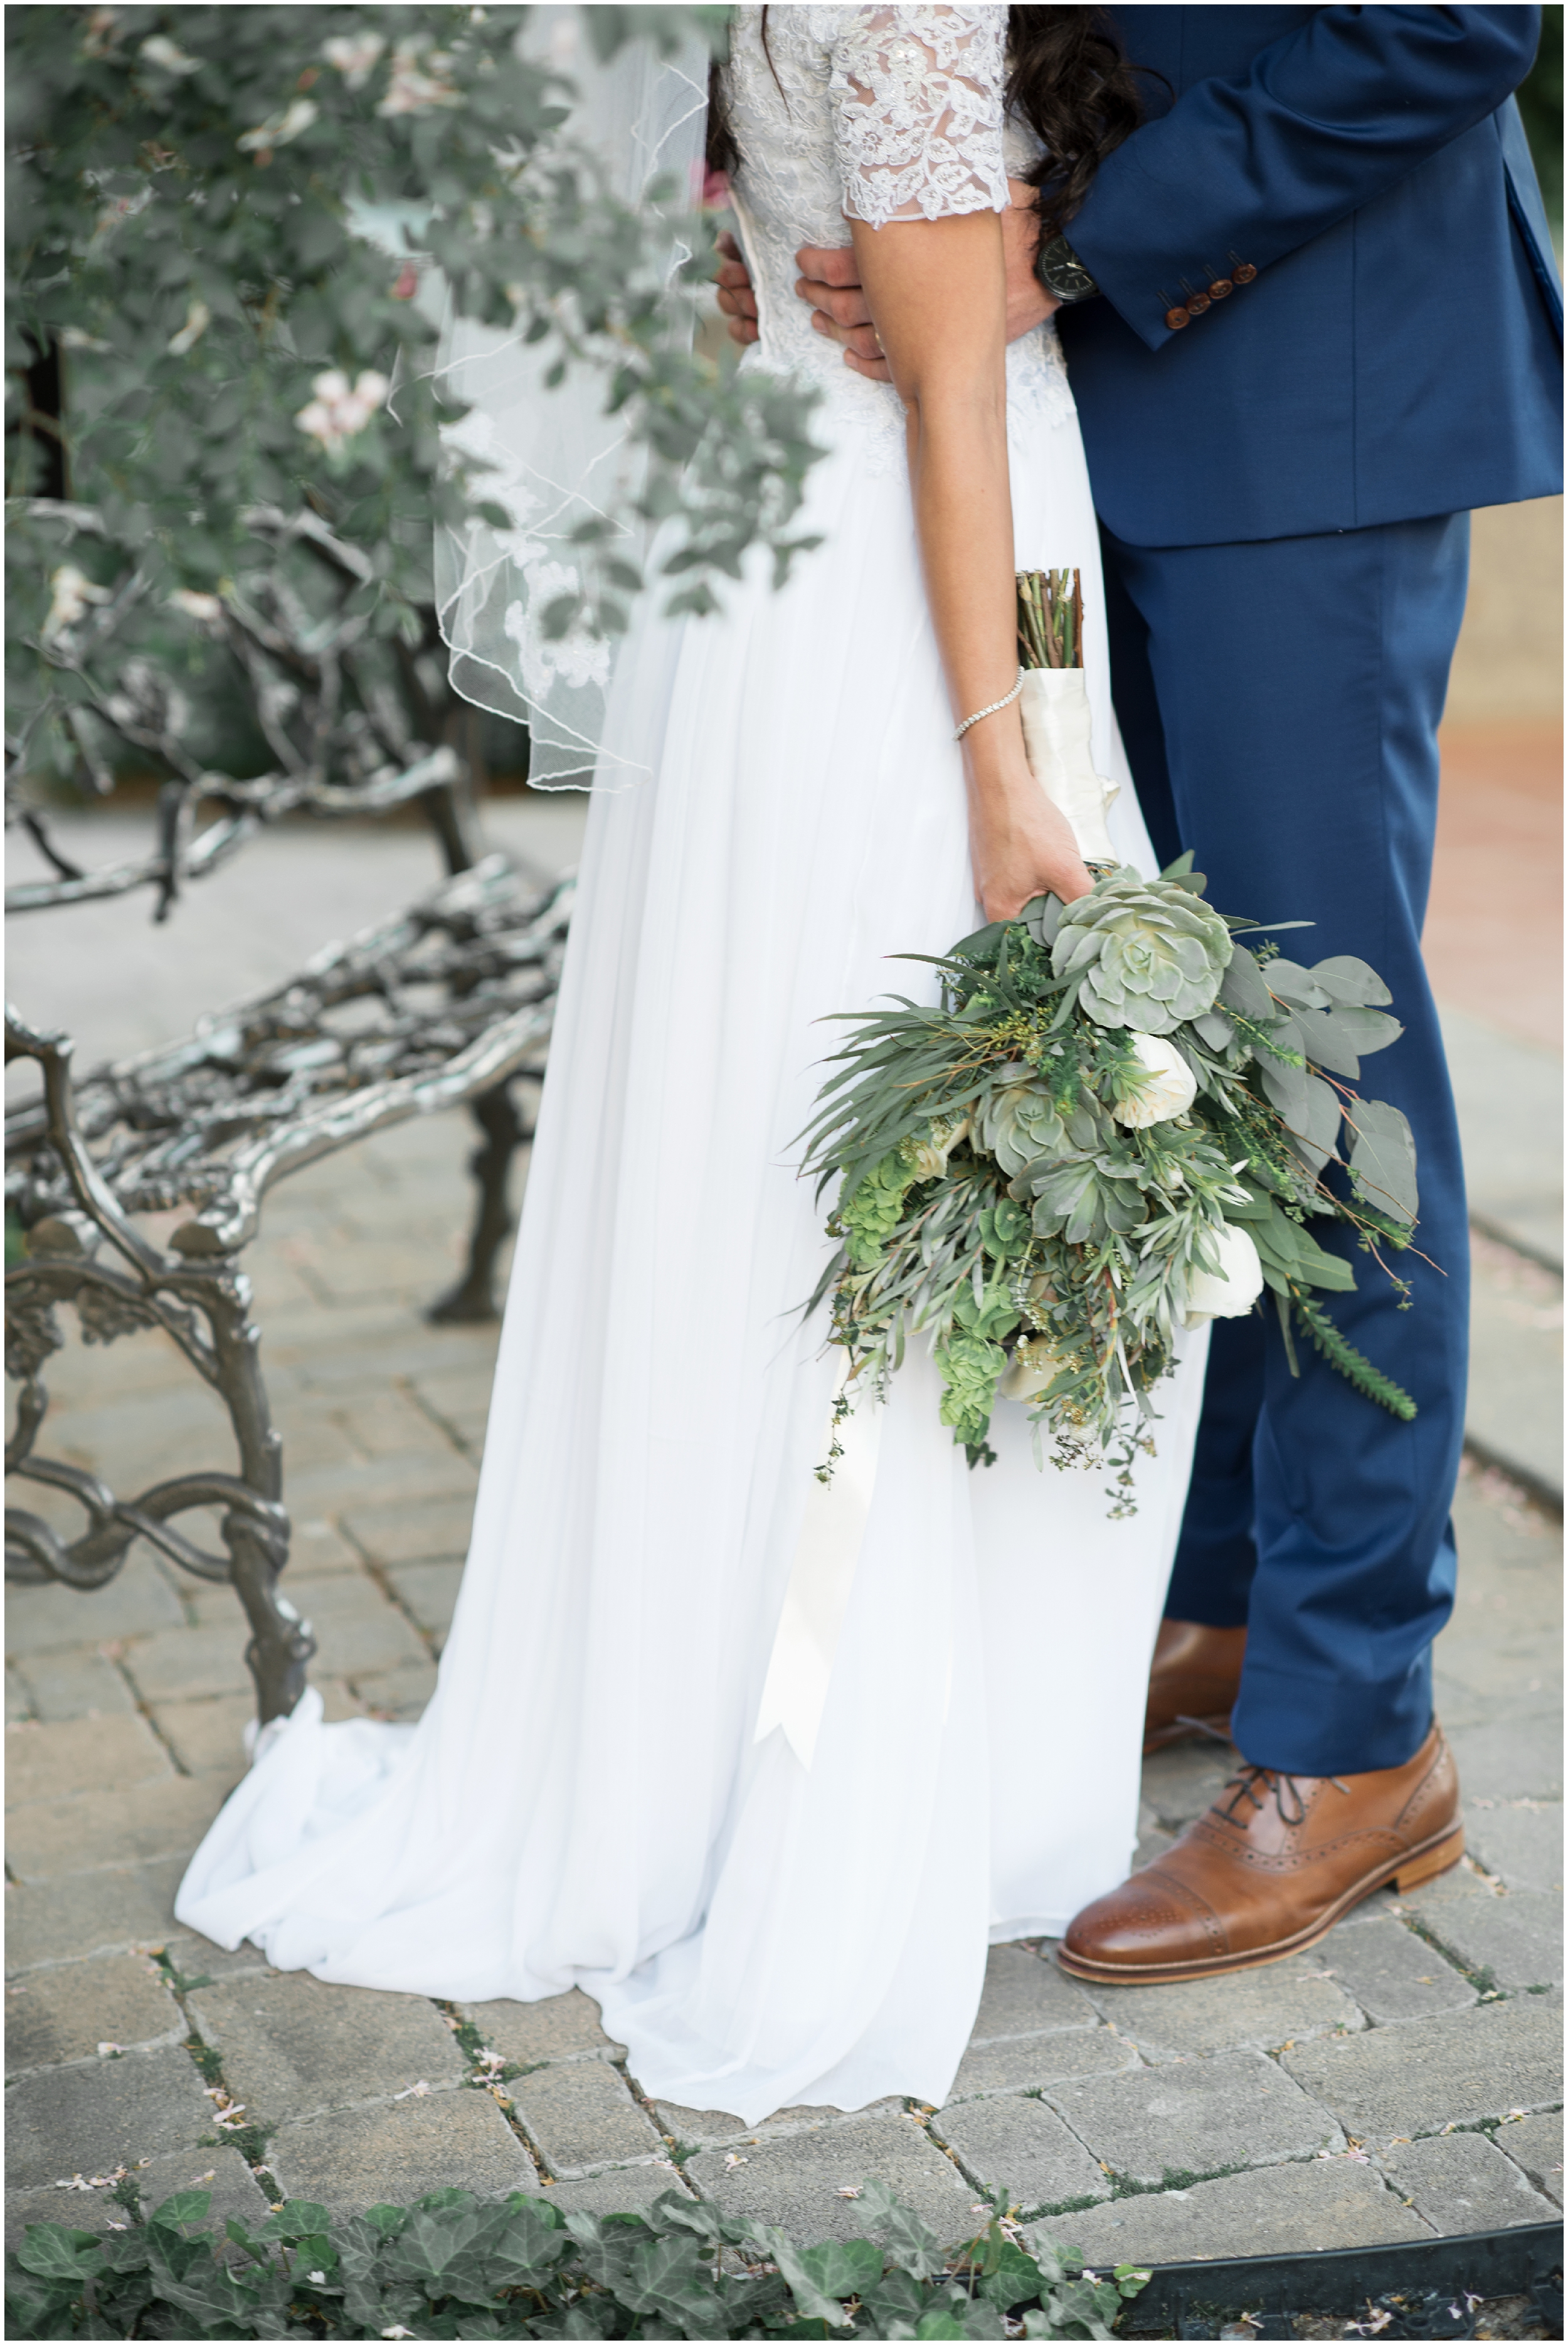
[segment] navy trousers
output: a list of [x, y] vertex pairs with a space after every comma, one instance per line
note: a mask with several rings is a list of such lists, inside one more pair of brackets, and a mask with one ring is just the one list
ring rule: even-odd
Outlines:
[[1466, 595], [1469, 523], [1464, 514], [1319, 536], [1198, 547], [1143, 548], [1104, 535], [1115, 706], [1160, 862], [1191, 847], [1217, 909], [1317, 924], [1280, 942], [1293, 959], [1356, 953], [1384, 977], [1405, 1033], [1361, 1066], [1362, 1091], [1400, 1106], [1415, 1132], [1421, 1209], [1414, 1247], [1394, 1259], [1413, 1290], [1406, 1311], [1373, 1263], [1330, 1233], [1356, 1269], [1357, 1294], [1320, 1297], [1349, 1339], [1413, 1396], [1420, 1414], [1407, 1426], [1354, 1391], [1298, 1334], [1293, 1377], [1270, 1297], [1251, 1319], [1216, 1323], [1191, 1487], [1167, 1605], [1168, 1617], [1249, 1629], [1235, 1738], [1249, 1761], [1291, 1772], [1326, 1776], [1402, 1764], [1431, 1723], [1430, 1644], [1452, 1610], [1456, 1563], [1450, 1511], [1462, 1439], [1468, 1316], [1468, 1236], [1459, 1139], [1437, 1020], [1420, 952], [1439, 797], [1436, 731]]

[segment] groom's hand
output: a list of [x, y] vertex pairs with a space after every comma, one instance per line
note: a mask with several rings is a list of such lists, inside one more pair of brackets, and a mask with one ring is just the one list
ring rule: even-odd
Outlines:
[[[845, 347], [846, 365], [874, 381], [891, 381], [858, 277], [853, 249], [804, 248], [794, 256], [802, 273], [794, 290], [812, 306], [814, 329]], [[1039, 285], [1033, 269], [1038, 241], [1038, 219], [1034, 208], [1036, 191], [1027, 181], [1008, 180], [1013, 208], [1003, 217], [1007, 300], [1007, 338], [1011, 342], [1039, 325], [1061, 305]], [[743, 340], [733, 320], [730, 331]]]
[[729, 320], [728, 331], [732, 339], [743, 346], [757, 341], [759, 333], [755, 299], [744, 258], [733, 236], [725, 231], [718, 238], [717, 248], [721, 259], [716, 273], [718, 308]]

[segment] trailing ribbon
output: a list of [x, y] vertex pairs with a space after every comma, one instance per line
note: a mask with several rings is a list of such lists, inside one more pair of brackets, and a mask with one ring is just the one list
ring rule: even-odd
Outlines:
[[845, 1417], [829, 1416], [828, 1439], [841, 1447], [830, 1481], [814, 1481], [798, 1540], [764, 1690], [754, 1740], [760, 1742], [778, 1725], [804, 1768], [810, 1770], [875, 1488], [883, 1414], [880, 1405], [866, 1402]]

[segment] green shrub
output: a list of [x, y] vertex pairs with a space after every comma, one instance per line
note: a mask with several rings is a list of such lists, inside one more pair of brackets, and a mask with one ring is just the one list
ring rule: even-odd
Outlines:
[[[128, 769], [238, 807], [245, 782], [273, 765], [352, 785], [379, 759], [406, 763], [441, 738], [452, 708], [431, 606], [431, 534], [477, 513], [508, 527], [478, 465], [460, 465], [440, 431], [461, 413], [432, 376], [440, 285], [460, 315], [541, 343], [592, 405], [614, 408], [645, 460], [638, 508], [670, 524], [659, 564], [665, 606], [703, 611], [754, 542], [786, 568], [810, 444], [805, 395], [773, 381], [725, 373], [671, 330], [712, 263], [711, 235], [685, 218], [683, 285], [667, 281], [672, 225], [628, 209], [561, 133], [572, 82], [519, 46], [528, 8], [428, 5], [35, 6], [7, 15], [7, 697], [14, 760], [33, 803], [66, 786], [101, 793]], [[546, 625], [562, 631], [579, 610], [614, 633], [638, 578], [602, 524], [579, 543], [580, 594], [558, 596]], [[603, 56], [627, 39], [724, 41], [725, 8], [584, 8], [584, 37]], [[330, 739], [298, 716], [301, 675], [326, 643], [337, 728]]]
[[966, 2248], [951, 2252], [879, 2182], [867, 2181], [856, 2196], [873, 2238], [795, 2249], [780, 2229], [728, 2218], [672, 2188], [642, 2213], [596, 2217], [521, 2193], [488, 2201], [458, 2188], [434, 2192], [406, 2209], [386, 2205], [344, 2219], [309, 2201], [288, 2201], [255, 2234], [231, 2217], [222, 2236], [202, 2234], [211, 2193], [180, 2192], [143, 2220], [131, 2202], [126, 2228], [104, 2236], [52, 2223], [29, 2226], [21, 2249], [5, 2259], [9, 2338], [330, 2339], [620, 2338], [745, 2340], [774, 2336], [911, 2339], [1000, 2338], [1008, 2332], [1040, 2338], [1108, 2338], [1119, 2308], [1148, 2278], [1122, 2266], [1108, 2279], [1087, 2273], [1072, 2250], [1027, 2252], [1013, 2224], [998, 2214]]

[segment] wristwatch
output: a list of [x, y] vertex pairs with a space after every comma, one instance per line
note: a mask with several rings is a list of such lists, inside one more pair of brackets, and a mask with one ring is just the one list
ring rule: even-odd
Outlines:
[[1058, 235], [1038, 248], [1034, 266], [1036, 277], [1044, 289], [1063, 304], [1076, 303], [1099, 294], [1098, 286], [1064, 236]]

